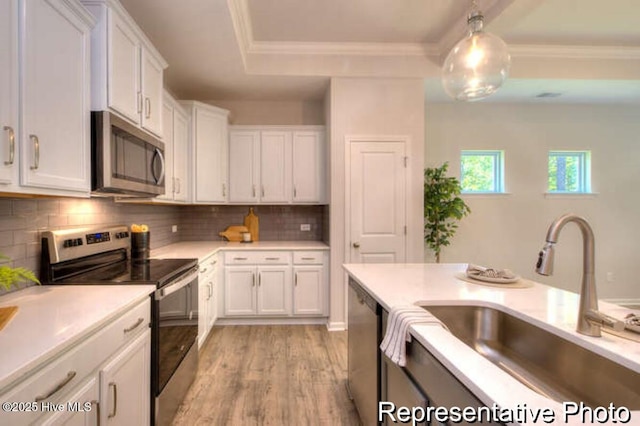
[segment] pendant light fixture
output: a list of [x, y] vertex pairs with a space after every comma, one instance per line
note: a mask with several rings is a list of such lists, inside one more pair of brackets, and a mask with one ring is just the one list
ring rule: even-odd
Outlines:
[[470, 101], [481, 99], [489, 96], [499, 89], [507, 78], [510, 67], [510, 56], [505, 42], [498, 37], [483, 31], [484, 17], [473, 0], [471, 12], [468, 16], [468, 24], [469, 34], [457, 43], [449, 53], [444, 63], [442, 73], [442, 80], [444, 88], [448, 95], [457, 100]]

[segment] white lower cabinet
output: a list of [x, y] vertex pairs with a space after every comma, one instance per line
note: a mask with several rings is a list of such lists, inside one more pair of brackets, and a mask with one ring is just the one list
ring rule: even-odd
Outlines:
[[137, 338], [119, 353], [100, 370], [100, 398], [101, 408], [100, 413], [101, 425], [145, 425], [150, 423], [150, 331], [148, 327], [145, 332]]
[[206, 340], [210, 331], [214, 324], [217, 317], [217, 297], [218, 255], [214, 254], [199, 263], [199, 274], [198, 278], [199, 288], [198, 331], [198, 348], [200, 349]]
[[10, 412], [0, 411], [0, 424], [87, 425], [144, 425], [150, 422], [150, 300], [149, 298], [120, 315], [53, 359], [44, 360], [33, 368], [21, 381], [11, 385], [9, 390], [0, 395], [0, 400], [10, 402], [28, 402], [33, 409], [29, 411]]
[[326, 316], [327, 285], [325, 270], [326, 266], [325, 255], [322, 251], [318, 251], [309, 256], [314, 261], [309, 265], [295, 263], [301, 261], [297, 251], [260, 252], [256, 251], [238, 252], [225, 253], [224, 300], [224, 317], [257, 317]]

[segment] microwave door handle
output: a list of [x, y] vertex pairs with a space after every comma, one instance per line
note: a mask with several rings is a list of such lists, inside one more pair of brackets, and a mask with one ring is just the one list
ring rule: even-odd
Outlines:
[[198, 271], [196, 267], [192, 272], [188, 273], [185, 277], [178, 280], [155, 291], [155, 300], [159, 301], [171, 294], [177, 291], [186, 286], [195, 280], [198, 276]]
[[154, 163], [155, 165], [155, 159], [159, 157], [161, 164], [161, 169], [160, 176], [156, 177], [154, 172], [154, 168], [152, 166], [152, 174], [158, 185], [163, 180], [165, 173], [165, 162], [164, 157], [162, 152], [159, 148], [155, 148]]

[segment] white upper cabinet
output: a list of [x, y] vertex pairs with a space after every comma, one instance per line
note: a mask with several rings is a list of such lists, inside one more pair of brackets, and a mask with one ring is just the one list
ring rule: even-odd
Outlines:
[[276, 204], [290, 203], [299, 204], [318, 204], [325, 203], [326, 171], [324, 126], [232, 126], [230, 132], [229, 161], [230, 203], [253, 203]]
[[260, 201], [264, 203], [286, 203], [290, 201], [291, 183], [291, 132], [283, 131], [261, 131], [260, 148]]
[[0, 64], [4, 64], [0, 68], [0, 129], [1, 133], [0, 140], [0, 184], [9, 184], [17, 182], [17, 168], [16, 157], [17, 153], [18, 111], [18, 7], [17, 0], [5, 0], [0, 2]]
[[180, 101], [181, 105], [189, 112], [191, 119], [191, 129], [193, 153], [193, 175], [193, 203], [226, 203], [228, 194], [227, 170], [228, 144], [228, 111], [217, 107], [194, 101]]
[[260, 167], [260, 132], [251, 130], [246, 131], [240, 130], [232, 130], [230, 133], [229, 148], [229, 201], [242, 203], [245, 202], [254, 203], [259, 200], [259, 195], [258, 191]]
[[326, 184], [325, 135], [323, 131], [316, 130], [314, 131], [294, 131], [293, 136], [292, 151], [293, 203], [325, 203]]
[[188, 163], [190, 146], [189, 143], [189, 120], [188, 113], [172, 98], [170, 94], [165, 92], [163, 100], [163, 141], [165, 145], [165, 193], [157, 198], [161, 200], [185, 202], [189, 201], [189, 170]]
[[[18, 24], [21, 38], [19, 58], [22, 77], [20, 81], [20, 104], [21, 124], [19, 133], [20, 153], [20, 182], [21, 186], [79, 192], [88, 195], [90, 188], [90, 76], [89, 60], [92, 18], [79, 3], [60, 0], [43, 1], [35, 0], [23, 0], [20, 5]], [[30, 192], [49, 193], [35, 190]]]
[[94, 14], [98, 22], [92, 33], [91, 69], [92, 73], [92, 109], [98, 111], [110, 109], [124, 118], [159, 137], [162, 137], [163, 97], [163, 71], [167, 66], [166, 62], [117, 0], [82, 0], [83, 4]]

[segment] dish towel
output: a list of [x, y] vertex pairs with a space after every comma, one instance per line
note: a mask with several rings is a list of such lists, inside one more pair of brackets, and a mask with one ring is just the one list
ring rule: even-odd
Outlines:
[[467, 276], [473, 278], [482, 277], [504, 279], [514, 279], [518, 277], [512, 272], [508, 269], [499, 269], [489, 268], [477, 265], [469, 264], [466, 271]]
[[401, 306], [392, 308], [389, 315], [384, 339], [380, 345], [380, 348], [390, 360], [399, 366], [404, 367], [406, 364], [406, 343], [411, 341], [411, 336], [409, 332], [409, 327], [414, 324], [436, 324], [441, 326], [446, 329], [446, 326], [434, 316], [423, 308], [413, 305], [408, 306]]

